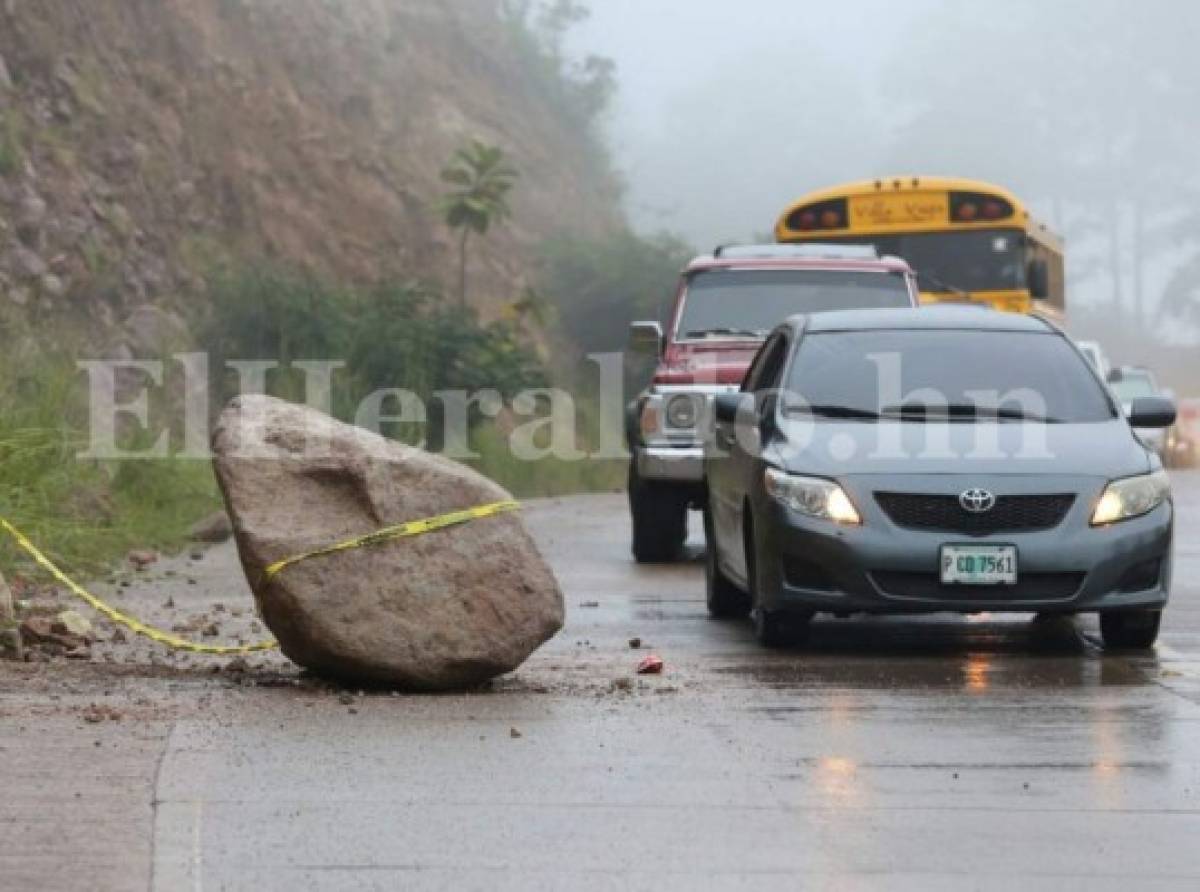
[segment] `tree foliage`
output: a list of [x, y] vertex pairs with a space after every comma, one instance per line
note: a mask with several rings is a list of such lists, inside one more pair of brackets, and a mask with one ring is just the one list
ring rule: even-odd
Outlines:
[[[1150, 0], [1135, 11], [1118, 0], [1052, 4], [1013, 0], [1002, 7], [937, 0], [899, 43], [905, 47], [888, 69], [883, 91], [900, 118], [889, 152], [889, 169], [978, 176], [1008, 185], [1050, 211], [1051, 222], [1068, 236], [1073, 282], [1096, 279], [1110, 296], [1110, 309], [1144, 327], [1155, 317], [1151, 283], [1161, 278], [1158, 270], [1188, 244], [1200, 252], [1200, 229], [1190, 211], [1200, 190], [1193, 149], [1200, 139], [1200, 118], [1183, 110], [1200, 107], [1200, 80], [1195, 77], [1194, 35], [1200, 26], [1200, 6]], [[1174, 314], [1186, 308], [1189, 280], [1195, 286], [1200, 263], [1183, 263], [1160, 308]], [[1178, 226], [1181, 215], [1190, 215], [1191, 225]]]
[[520, 175], [509, 162], [502, 148], [473, 140], [468, 145], [457, 150], [441, 174], [441, 180], [452, 188], [437, 203], [447, 227], [459, 234], [459, 302], [464, 309], [468, 306], [467, 282], [468, 244], [471, 235], [485, 236], [492, 226], [511, 217], [509, 197]]
[[645, 239], [628, 230], [597, 238], [581, 238], [565, 235], [550, 240], [542, 248], [541, 289], [555, 306], [565, 334], [587, 352], [617, 351], [625, 348], [630, 322], [642, 319], [664, 319], [671, 306], [680, 271], [694, 253], [686, 244], [668, 234]]
[[[227, 272], [213, 281], [211, 310], [201, 334], [201, 345], [209, 350], [214, 367], [222, 369], [228, 360], [275, 360], [283, 366], [299, 360], [344, 361], [347, 369], [335, 379], [334, 413], [349, 420], [360, 399], [379, 389], [402, 388], [428, 400], [435, 391], [450, 389], [495, 389], [508, 398], [525, 388], [546, 386], [547, 374], [535, 351], [525, 343], [518, 328], [510, 322], [480, 323], [475, 316], [448, 305], [437, 291], [416, 283], [389, 283], [367, 290], [334, 286], [307, 274], [270, 268], [246, 268]], [[303, 395], [303, 378], [283, 367], [271, 378], [272, 392], [297, 400]]]
[[571, 29], [590, 18], [590, 9], [578, 0], [501, 0], [501, 10], [518, 49], [525, 60], [530, 81], [559, 112], [582, 127], [591, 127], [608, 108], [617, 91], [616, 64], [611, 58], [593, 54], [578, 60], [569, 59], [564, 43]]

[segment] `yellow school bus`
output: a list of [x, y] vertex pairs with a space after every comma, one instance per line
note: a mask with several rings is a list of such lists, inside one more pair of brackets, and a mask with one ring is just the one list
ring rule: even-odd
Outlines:
[[918, 273], [924, 303], [978, 301], [1002, 310], [1022, 313], [1037, 312], [1063, 322], [1066, 313], [1063, 240], [1033, 218], [1023, 203], [1010, 191], [978, 180], [908, 176], [858, 182], [809, 194], [786, 209], [775, 228], [780, 243], [832, 243], [875, 244], [880, 254], [902, 256]]

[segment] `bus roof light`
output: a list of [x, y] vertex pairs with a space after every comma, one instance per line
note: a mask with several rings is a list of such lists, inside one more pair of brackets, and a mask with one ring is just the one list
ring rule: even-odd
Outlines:
[[958, 216], [959, 220], [969, 222], [975, 220], [978, 215], [978, 208], [973, 202], [966, 202], [961, 204], [958, 210]]

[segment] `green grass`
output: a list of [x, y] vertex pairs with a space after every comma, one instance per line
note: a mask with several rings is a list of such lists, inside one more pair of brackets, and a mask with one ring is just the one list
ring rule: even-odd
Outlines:
[[[522, 461], [513, 456], [506, 438], [493, 426], [479, 426], [472, 434], [472, 447], [481, 458], [468, 462], [474, 469], [499, 483], [520, 498], [546, 497], [586, 493], [621, 491], [625, 486], [628, 464], [625, 460], [593, 460], [567, 461], [548, 457], [537, 461]], [[579, 447], [583, 452], [588, 450], [586, 438], [581, 438]]]
[[21, 142], [21, 129], [19, 121], [13, 112], [0, 113], [0, 175], [8, 175], [16, 171], [23, 159], [23, 152]]
[[[32, 367], [0, 359], [0, 514], [21, 530], [69, 575], [86, 576], [102, 572], [131, 547], [154, 548], [169, 551], [183, 546], [189, 525], [220, 505], [210, 466], [203, 462], [172, 460], [105, 464], [76, 458], [86, 447], [85, 380], [66, 359], [46, 358]], [[30, 564], [5, 535], [0, 543], [0, 567], [27, 569]]]
[[[195, 521], [221, 506], [210, 463], [176, 459], [106, 462], [79, 459], [87, 447], [86, 377], [66, 354], [37, 358], [0, 356], [0, 515], [14, 524], [67, 573], [83, 581], [107, 572], [130, 548], [152, 548], [169, 553], [184, 546], [189, 528]], [[625, 461], [520, 461], [511, 454], [506, 436], [490, 422], [474, 429], [471, 440], [480, 457], [470, 465], [524, 498], [619, 490], [625, 482]], [[44, 578], [6, 535], [0, 532], [0, 568]], [[586, 450], [595, 424], [595, 410], [586, 398], [581, 400], [580, 448]], [[148, 442], [122, 442], [123, 449], [146, 448]]]

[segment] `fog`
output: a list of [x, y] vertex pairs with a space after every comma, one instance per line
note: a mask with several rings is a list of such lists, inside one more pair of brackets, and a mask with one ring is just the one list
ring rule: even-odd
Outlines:
[[1011, 188], [1067, 238], [1070, 298], [1084, 327], [1119, 318], [1167, 343], [1192, 343], [1200, 325], [1200, 183], [1192, 157], [1200, 140], [1200, 78], [1193, 44], [1200, 29], [1200, 5], [1166, 0], [1129, 4], [1112, 0], [988, 4], [941, 0], [841, 0], [744, 0], [736, 5], [712, 0], [592, 0], [593, 16], [574, 33], [575, 51], [608, 55], [617, 61], [620, 91], [606, 123], [608, 141], [628, 186], [628, 209], [638, 229], [678, 231], [698, 247], [769, 233], [783, 205], [809, 190], [844, 181], [900, 173], [961, 175], [989, 180]]

